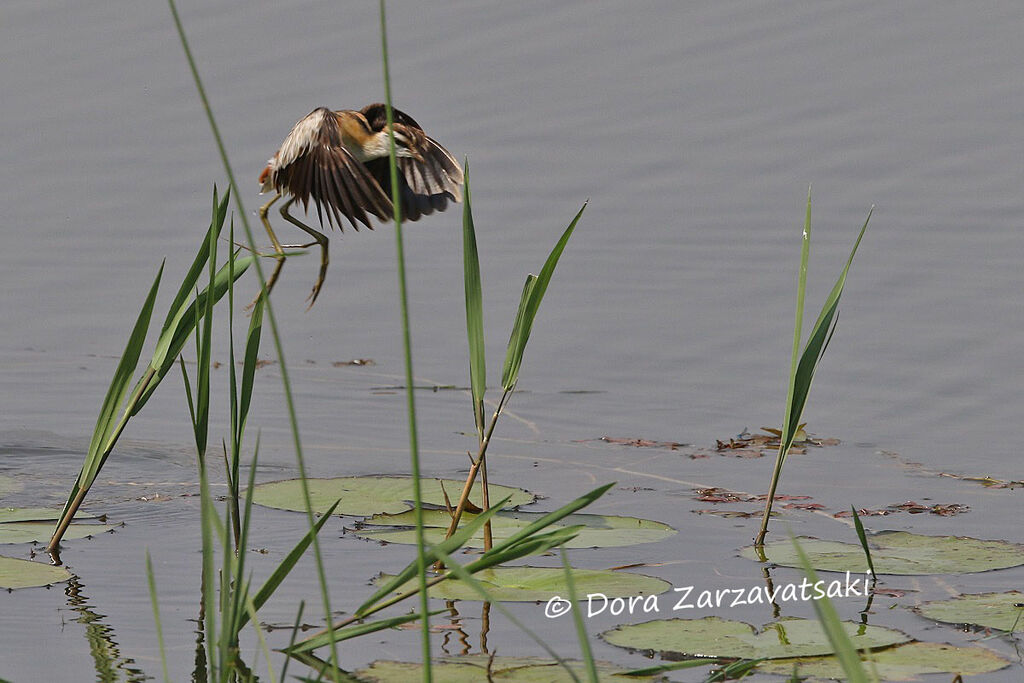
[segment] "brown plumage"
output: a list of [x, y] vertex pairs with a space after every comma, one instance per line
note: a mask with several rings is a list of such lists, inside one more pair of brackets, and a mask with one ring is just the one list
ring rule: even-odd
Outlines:
[[[260, 209], [260, 217], [274, 246], [278, 262], [266, 285], [268, 295], [284, 263], [283, 247], [276, 238], [267, 218], [269, 207], [282, 196], [291, 195], [281, 209], [282, 217], [311, 235], [315, 241], [300, 247], [320, 244], [322, 253], [320, 273], [310, 296], [310, 306], [316, 301], [328, 264], [328, 237], [293, 217], [288, 211], [293, 202], [300, 201], [307, 212], [312, 199], [322, 228], [326, 217], [328, 225], [342, 228], [346, 219], [357, 231], [360, 224], [372, 229], [370, 214], [385, 222], [394, 217], [389, 164], [389, 142], [385, 104], [372, 104], [359, 111], [350, 110], [334, 111], [321, 107], [297, 122], [260, 175], [261, 194], [274, 191], [276, 195]], [[446, 208], [450, 202], [461, 202], [462, 168], [449, 152], [427, 135], [414, 119], [397, 109], [392, 109], [402, 218], [413, 221]]]

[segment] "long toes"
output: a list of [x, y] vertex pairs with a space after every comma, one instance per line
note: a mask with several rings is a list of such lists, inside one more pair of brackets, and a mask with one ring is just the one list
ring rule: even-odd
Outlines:
[[264, 295], [262, 290], [244, 309], [247, 313], [251, 314], [252, 310]]
[[317, 298], [324, 280], [320, 279], [314, 285], [310, 294], [307, 298], [307, 300], [309, 303], [306, 310], [311, 309]]

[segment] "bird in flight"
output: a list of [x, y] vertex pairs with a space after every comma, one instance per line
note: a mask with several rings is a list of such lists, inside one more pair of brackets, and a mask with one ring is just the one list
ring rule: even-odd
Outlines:
[[[277, 263], [265, 286], [268, 297], [285, 261], [284, 249], [268, 221], [268, 211], [273, 204], [284, 196], [289, 196], [279, 211], [282, 217], [310, 235], [314, 241], [301, 245], [287, 245], [287, 248], [306, 248], [318, 243], [321, 249], [321, 263], [318, 277], [308, 298], [310, 308], [319, 294], [328, 266], [328, 238], [322, 232], [307, 225], [290, 214], [289, 209], [298, 199], [306, 212], [312, 199], [322, 229], [325, 215], [328, 225], [342, 229], [346, 219], [358, 232], [360, 223], [373, 230], [370, 214], [385, 222], [393, 218], [392, 189], [389, 162], [389, 139], [385, 104], [376, 103], [356, 110], [333, 111], [322, 106], [298, 121], [259, 176], [261, 194], [275, 192], [273, 198], [260, 208], [259, 215], [274, 248]], [[400, 110], [392, 108], [394, 134], [402, 217], [412, 221], [447, 208], [449, 201], [461, 202], [462, 168], [445, 148], [428, 136], [414, 119]]]

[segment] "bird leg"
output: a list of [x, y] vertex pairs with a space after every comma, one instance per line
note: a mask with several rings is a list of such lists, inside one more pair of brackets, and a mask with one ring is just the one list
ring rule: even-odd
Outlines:
[[[306, 225], [291, 215], [288, 210], [295, 200], [292, 196], [282, 207], [280, 211], [283, 218], [312, 236], [314, 241], [303, 247], [319, 244], [321, 248], [321, 263], [318, 277], [308, 298], [309, 304], [307, 311], [314, 304], [324, 281], [329, 262], [328, 249], [328, 238], [320, 232]], [[281, 247], [275, 240], [275, 246]]]
[[255, 305], [261, 296], [265, 296], [269, 297], [271, 290], [278, 277], [285, 260], [284, 251], [272, 228], [268, 219], [268, 213], [269, 209], [282, 195], [279, 191], [276, 195], [259, 209], [259, 216], [270, 239], [274, 247], [276, 263], [275, 267], [270, 277], [266, 282], [265, 287], [247, 307], [248, 310]]

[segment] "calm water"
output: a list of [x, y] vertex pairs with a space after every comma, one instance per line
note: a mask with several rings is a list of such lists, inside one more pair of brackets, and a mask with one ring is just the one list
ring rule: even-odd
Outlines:
[[[903, 470], [883, 450], [929, 470], [1020, 479], [1018, 436], [1024, 321], [1019, 298], [1024, 216], [1024, 49], [1020, 3], [583, 3], [393, 3], [388, 8], [395, 100], [457, 156], [471, 159], [492, 379], [496, 377], [524, 275], [535, 269], [583, 201], [591, 201], [544, 302], [508, 421], [499, 426], [491, 476], [550, 496], [553, 505], [608, 480], [621, 482], [599, 509], [660, 519], [682, 530], [666, 547], [574, 554], [580, 566], [603, 567], [637, 561], [674, 563], [651, 571], [676, 584], [746, 585], [760, 570], [733, 558], [754, 532], [753, 523], [691, 515], [693, 484], [761, 492], [771, 469], [768, 460], [686, 459], [667, 451], [618, 447], [591, 441], [605, 435], [705, 445], [782, 419], [800, 232], [807, 186], [813, 183], [815, 213], [808, 317], [815, 315], [872, 204], [878, 206], [848, 281], [840, 322], [804, 414], [810, 430], [844, 445], [790, 465], [781, 492], [812, 495], [832, 509], [920, 500], [968, 503], [973, 512], [953, 519], [906, 515], [872, 519], [873, 527], [1021, 540], [1019, 497]], [[78, 469], [118, 354], [160, 260], [167, 258], [163, 311], [207, 224], [212, 184], [227, 184], [165, 5], [7, 2], [0, 25], [5, 201], [3, 213], [0, 435], [0, 473], [23, 478], [26, 488], [4, 504], [61, 503]], [[310, 469], [321, 476], [407, 470], [403, 394], [380, 390], [402, 381], [393, 230], [372, 233], [332, 235], [332, 263], [323, 294], [309, 313], [303, 302], [316, 274], [315, 256], [289, 260], [274, 298], [295, 386]], [[258, 205], [255, 177], [295, 120], [317, 105], [354, 109], [382, 98], [376, 8], [372, 3], [186, 3], [180, 8], [251, 213]], [[126, 433], [90, 501], [126, 526], [117, 535], [70, 543], [64, 557], [133, 667], [159, 675], [142, 549], [153, 552], [175, 681], [189, 677], [198, 586], [197, 519], [189, 433], [179, 382], [172, 378]], [[466, 383], [459, 214], [450, 212], [408, 227], [406, 235], [416, 373], [426, 385]], [[16, 680], [91, 680], [90, 642], [61, 587], [2, 595], [0, 676]], [[419, 392], [421, 438], [430, 474], [454, 476], [464, 467], [472, 420], [463, 392]], [[276, 367], [262, 370], [251, 426], [263, 429], [265, 480], [295, 474]], [[403, 565], [408, 552], [338, 540], [335, 608], [351, 610], [373, 572]], [[416, 658], [416, 636], [409, 633], [342, 650], [353, 666], [377, 657]], [[295, 535], [296, 517], [262, 510], [268, 559], [255, 555], [256, 571], [265, 571]], [[271, 623], [290, 623], [299, 599], [315, 597], [304, 565], [264, 616]], [[572, 629], [529, 605], [519, 614], [569, 655], [577, 652]], [[894, 609], [891, 624], [933, 641], [966, 642], [966, 636]], [[951, 580], [958, 592], [1002, 590], [1024, 579], [1016, 570]], [[489, 641], [502, 654], [540, 654], [524, 637], [496, 618]], [[797, 531], [838, 538], [849, 530], [825, 517], [792, 515]], [[634, 667], [647, 661], [597, 642], [596, 656]], [[772, 614], [753, 611], [721, 615], [763, 624]], [[373, 358], [372, 368], [333, 367], [352, 358]], [[1020, 668], [977, 680], [1017, 680]], [[171, 498], [162, 504], [141, 502], [156, 491]], [[945, 595], [926, 580], [924, 599]]]

